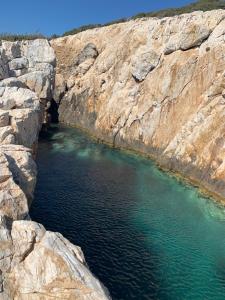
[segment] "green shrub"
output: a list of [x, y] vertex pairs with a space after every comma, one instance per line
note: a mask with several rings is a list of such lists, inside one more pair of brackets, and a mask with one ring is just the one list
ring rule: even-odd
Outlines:
[[83, 31], [85, 31], [89, 29], [92, 29], [97, 28], [103, 26], [100, 24], [88, 24], [90, 25], [85, 25], [71, 30], [66, 32], [61, 36], [64, 36], [71, 35], [79, 33]]
[[195, 2], [183, 7], [179, 8], [174, 8], [162, 10], [154, 12], [146, 13], [140, 13], [132, 17], [131, 18], [131, 19], [135, 19], [145, 17], [160, 17], [158, 18], [168, 17], [185, 13], [188, 13], [199, 10], [203, 11], [207, 11], [215, 9], [225, 9], [225, 0], [200, 0], [196, 2]]
[[125, 22], [129, 20], [134, 19], [150, 17], [156, 17], [160, 18], [173, 16], [178, 15], [185, 13], [189, 13], [198, 10], [207, 11], [215, 9], [225, 9], [225, 0], [200, 0], [196, 2], [195, 2], [183, 7], [179, 8], [174, 8], [162, 10], [154, 12], [144, 13], [140, 13], [132, 17], [127, 19], [125, 18], [117, 20], [104, 24], [102, 24], [82, 26], [66, 32], [62, 36], [72, 35], [86, 30], [95, 28], [100, 27], [107, 26], [111, 25]]
[[0, 40], [13, 41], [11, 42], [18, 41], [27, 40], [42, 39], [46, 38], [45, 36], [39, 33], [31, 34], [13, 34], [7, 33], [4, 33], [0, 34]]

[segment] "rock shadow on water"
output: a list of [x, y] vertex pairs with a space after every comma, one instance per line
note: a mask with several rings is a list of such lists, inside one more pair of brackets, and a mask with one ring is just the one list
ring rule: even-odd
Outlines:
[[62, 232], [68, 239], [82, 247], [87, 261], [91, 269], [106, 286], [115, 300], [147, 299], [172, 300], [189, 299], [199, 300], [206, 299], [224, 300], [225, 288], [225, 279], [223, 272], [225, 257], [225, 245], [223, 211], [213, 203], [199, 195], [198, 191], [190, 186], [180, 183], [174, 178], [161, 171], [150, 161], [132, 154], [127, 154], [95, 142], [76, 129], [63, 127], [53, 127], [47, 136], [40, 142], [37, 162], [39, 171], [38, 180], [35, 196], [31, 211], [32, 218], [43, 223], [49, 230], [53, 229]]

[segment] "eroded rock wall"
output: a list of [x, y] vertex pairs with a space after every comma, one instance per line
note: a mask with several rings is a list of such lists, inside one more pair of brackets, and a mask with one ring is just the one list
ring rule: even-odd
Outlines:
[[31, 221], [29, 215], [29, 205], [32, 200], [36, 179], [37, 172], [34, 160], [39, 132], [43, 123], [47, 122], [48, 117], [47, 110], [52, 97], [55, 75], [55, 55], [47, 40], [34, 40], [36, 41], [10, 42], [0, 41], [0, 299], [7, 300], [17, 300], [78, 299], [109, 299], [105, 289], [89, 270], [87, 266], [81, 249], [73, 245], [60, 234], [47, 231], [43, 226]]
[[220, 10], [206, 12], [196, 12], [173, 17], [160, 19], [156, 18], [142, 19], [86, 31], [73, 36], [56, 39], [51, 42], [57, 58], [55, 99], [60, 103], [59, 109], [60, 121], [69, 124], [82, 127], [97, 137], [115, 146], [128, 148], [139, 151], [151, 156], [163, 166], [179, 173], [203, 186], [219, 196], [225, 197], [225, 127], [224, 123], [225, 111], [225, 10]]

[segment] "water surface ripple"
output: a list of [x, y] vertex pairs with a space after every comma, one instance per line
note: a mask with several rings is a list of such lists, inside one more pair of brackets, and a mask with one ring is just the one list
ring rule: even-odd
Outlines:
[[75, 128], [53, 127], [46, 136], [40, 139], [37, 161], [39, 171], [35, 197], [31, 210], [32, 219], [45, 225], [47, 229], [60, 232], [72, 242], [82, 247], [87, 261], [92, 271], [107, 286], [114, 300], [148, 299], [169, 300], [220, 300], [225, 299], [225, 210], [199, 195], [197, 190], [180, 182], [157, 169], [151, 161], [134, 155], [121, 152], [95, 142]]

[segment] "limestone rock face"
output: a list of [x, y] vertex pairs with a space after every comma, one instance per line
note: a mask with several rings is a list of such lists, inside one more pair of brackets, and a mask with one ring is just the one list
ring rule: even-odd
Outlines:
[[131, 68], [131, 72], [134, 78], [138, 81], [143, 81], [146, 77], [150, 71], [151, 71], [156, 67], [159, 62], [160, 57], [159, 57], [155, 51], [150, 50], [147, 48], [142, 49], [141, 47], [138, 49], [139, 51], [138, 55], [136, 52], [131, 62], [132, 66]]
[[[56, 81], [56, 94], [60, 95], [59, 119], [63, 122], [82, 127], [101, 139], [118, 147], [123, 147], [136, 150], [151, 156], [164, 167], [180, 173], [186, 177], [202, 185], [210, 191], [220, 196], [225, 197], [225, 148], [224, 125], [225, 104], [224, 100], [225, 80], [225, 10], [216, 10], [208, 12], [198, 12], [160, 19], [154, 18], [133, 20], [128, 22], [82, 32], [76, 35], [56, 39], [51, 42], [57, 56]], [[77, 67], [74, 63], [86, 47], [91, 44], [98, 50], [98, 56], [92, 57], [93, 62], [85, 72], [77, 72]]]
[[[29, 157], [25, 158], [26, 153], [27, 149], [22, 146], [16, 146], [16, 148], [10, 145], [5, 146], [0, 146], [0, 165], [1, 169], [0, 174], [0, 212], [6, 217], [10, 220], [25, 219], [28, 215], [28, 204], [27, 199], [25, 193], [27, 187], [27, 192], [32, 189], [35, 178], [29, 173], [37, 170], [28, 170], [26, 175], [27, 179], [31, 182], [24, 182], [26, 177], [23, 171], [18, 169], [18, 161], [16, 164], [15, 160], [18, 156], [26, 161], [22, 163], [26, 166], [30, 163], [28, 163]], [[23, 186], [19, 186], [18, 182], [21, 182]], [[18, 177], [14, 179], [14, 173]]]
[[108, 299], [103, 287], [100, 283], [92, 274], [88, 269], [82, 252], [80, 248], [73, 245], [60, 234], [46, 231], [42, 225], [31, 221], [14, 221], [12, 227], [10, 234], [12, 247], [15, 251], [11, 263], [11, 271], [7, 273], [6, 285], [10, 299], [32, 300], [33, 299], [87, 299]]
[[2, 41], [0, 45], [0, 299], [6, 300], [57, 299], [109, 299], [107, 291], [89, 270], [85, 262], [81, 249], [73, 245], [60, 234], [46, 231], [42, 225], [30, 221], [29, 212], [29, 206], [32, 200], [36, 181], [37, 172], [34, 160], [39, 131], [46, 118], [46, 111], [52, 98], [55, 73], [55, 55], [47, 40], [36, 40], [11, 43]]
[[0, 48], [0, 59], [3, 65], [0, 79], [0, 111], [6, 111], [9, 115], [9, 123], [7, 128], [1, 128], [0, 137], [1, 143], [19, 144], [31, 148], [35, 152], [37, 141], [39, 131], [43, 122], [47, 121], [47, 112], [45, 108], [52, 98], [52, 93], [55, 73], [54, 69], [55, 59], [54, 51], [50, 46], [47, 40], [37, 40], [31, 41], [12, 42], [2, 41]]

